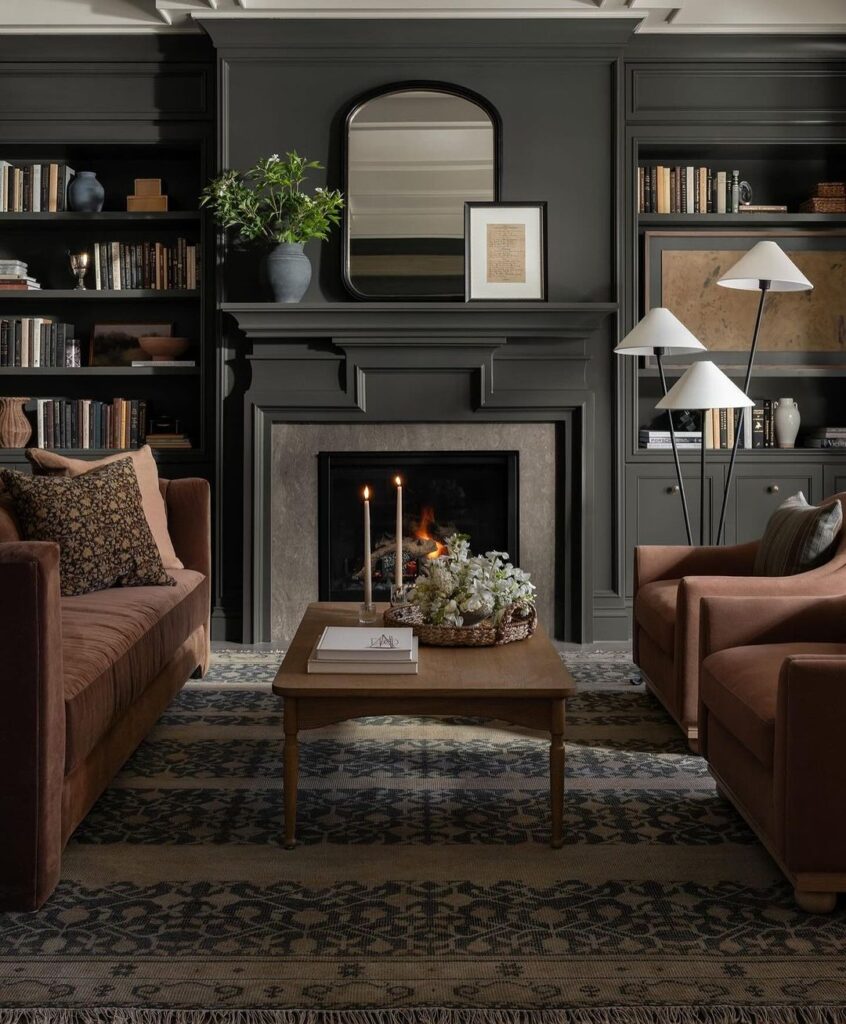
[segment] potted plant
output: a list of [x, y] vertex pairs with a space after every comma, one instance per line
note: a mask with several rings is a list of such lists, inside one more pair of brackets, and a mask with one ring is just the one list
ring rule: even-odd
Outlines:
[[323, 168], [318, 161], [310, 161], [294, 152], [288, 152], [283, 160], [276, 154], [260, 160], [244, 173], [232, 168], [223, 172], [209, 183], [201, 194], [200, 204], [210, 209], [215, 219], [222, 227], [235, 229], [238, 240], [246, 244], [273, 245], [266, 258], [267, 271], [276, 302], [299, 303], [307, 289], [312, 275], [311, 263], [303, 251], [304, 244], [313, 239], [325, 240], [332, 226], [339, 224], [344, 201], [340, 191], [316, 187], [311, 195], [300, 188], [309, 170]]

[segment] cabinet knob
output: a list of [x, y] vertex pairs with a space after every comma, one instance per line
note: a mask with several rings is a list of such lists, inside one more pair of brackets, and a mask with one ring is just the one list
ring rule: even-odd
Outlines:
[[670, 495], [678, 494], [680, 490], [678, 484], [666, 487], [666, 493]]
[[768, 493], [775, 494], [779, 493], [780, 488], [777, 483], [773, 483], [767, 487]]

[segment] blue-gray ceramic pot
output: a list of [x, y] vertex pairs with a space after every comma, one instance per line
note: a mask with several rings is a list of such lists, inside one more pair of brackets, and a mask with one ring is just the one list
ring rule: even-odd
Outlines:
[[312, 274], [311, 263], [303, 251], [303, 243], [281, 243], [274, 248], [267, 257], [267, 271], [275, 302], [283, 303], [297, 303], [301, 301], [309, 285]]
[[79, 212], [101, 212], [104, 203], [105, 192], [103, 187], [96, 177], [95, 172], [87, 171], [80, 171], [75, 174], [68, 188], [68, 205], [71, 210]]

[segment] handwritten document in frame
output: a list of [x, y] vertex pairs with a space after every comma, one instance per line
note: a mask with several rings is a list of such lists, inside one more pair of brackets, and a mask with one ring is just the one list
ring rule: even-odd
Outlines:
[[542, 202], [508, 203], [487, 202], [467, 202], [465, 208], [465, 300], [543, 301], [546, 297], [546, 204]]
[[526, 283], [526, 224], [498, 223], [487, 224], [487, 271], [486, 278], [488, 283]]

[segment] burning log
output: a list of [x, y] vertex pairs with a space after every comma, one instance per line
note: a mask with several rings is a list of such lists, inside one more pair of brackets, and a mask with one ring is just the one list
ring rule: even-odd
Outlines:
[[[419, 561], [438, 551], [440, 546], [437, 541], [430, 538], [403, 538], [402, 547], [405, 561], [413, 560]], [[387, 556], [395, 554], [395, 541], [391, 539], [380, 543], [371, 553], [371, 568], [376, 569], [380, 561]], [[365, 572], [363, 567], [353, 577], [359, 580]]]

